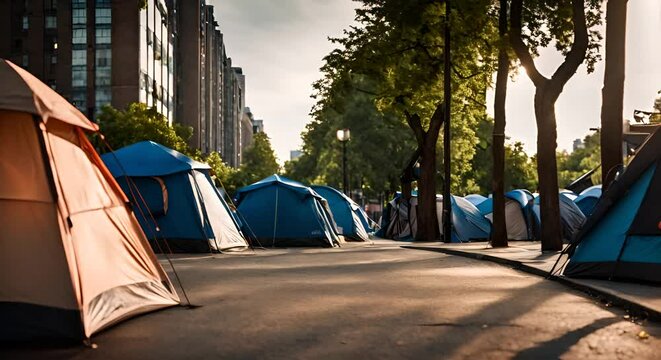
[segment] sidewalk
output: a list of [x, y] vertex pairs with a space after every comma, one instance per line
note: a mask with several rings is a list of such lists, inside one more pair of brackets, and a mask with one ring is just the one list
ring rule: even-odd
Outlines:
[[[541, 252], [539, 242], [529, 242], [511, 241], [508, 248], [492, 248], [486, 243], [445, 244], [441, 243], [412, 243], [402, 246], [406, 248], [435, 251], [453, 255], [468, 257], [481, 260], [487, 260], [514, 267], [519, 270], [541, 276], [548, 276], [559, 256], [560, 252]], [[563, 276], [559, 270], [566, 261], [566, 255], [559, 263], [554, 272], [552, 279], [573, 287], [610, 303], [626, 308], [635, 314], [642, 315], [654, 321], [661, 321], [661, 287], [631, 283], [604, 280], [574, 279]]]

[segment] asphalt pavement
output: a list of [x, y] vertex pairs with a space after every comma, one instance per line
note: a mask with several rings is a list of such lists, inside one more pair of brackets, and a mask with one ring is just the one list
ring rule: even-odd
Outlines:
[[326, 249], [258, 250], [237, 255], [179, 256], [173, 261], [195, 309], [178, 307], [152, 313], [124, 322], [93, 337], [94, 347], [74, 346], [55, 347], [51, 344], [35, 344], [0, 348], [0, 359], [26, 358], [119, 359], [388, 359], [392, 358], [419, 359], [658, 359], [661, 353], [661, 324], [632, 318], [624, 311], [611, 307], [558, 283], [492, 263], [428, 251], [401, 248], [398, 244], [385, 242], [369, 246]]

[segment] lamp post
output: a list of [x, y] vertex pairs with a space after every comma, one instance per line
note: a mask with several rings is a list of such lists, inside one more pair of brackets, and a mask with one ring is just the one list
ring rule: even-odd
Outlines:
[[343, 154], [342, 159], [343, 181], [343, 193], [348, 196], [350, 196], [349, 193], [347, 166], [346, 144], [350, 139], [350, 130], [346, 128], [337, 131], [336, 135], [338, 140], [342, 143]]

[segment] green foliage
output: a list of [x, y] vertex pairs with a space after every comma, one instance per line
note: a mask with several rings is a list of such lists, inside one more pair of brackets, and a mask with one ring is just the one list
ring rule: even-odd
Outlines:
[[650, 122], [653, 123], [661, 123], [661, 89], [658, 93], [659, 96], [655, 99], [653, 107], [654, 108], [654, 112], [650, 117]]
[[[340, 183], [341, 169], [339, 143], [334, 139], [336, 130], [345, 127], [351, 128], [353, 138], [348, 145], [352, 189], [361, 183], [364, 190], [377, 192], [396, 189], [399, 184], [399, 175], [416, 147], [412, 131], [407, 129], [404, 113], [418, 114], [422, 120], [423, 129], [428, 129], [430, 117], [443, 97], [443, 30], [445, 7], [442, 1], [420, 0], [360, 0], [361, 6], [356, 12], [356, 17], [361, 26], [347, 29], [343, 38], [333, 39], [340, 47], [329, 54], [322, 69], [324, 76], [315, 85], [317, 103], [312, 112], [314, 119], [304, 134], [304, 155], [295, 163], [286, 164], [286, 173], [298, 179], [313, 182], [321, 182], [336, 186]], [[490, 46], [497, 35], [493, 20], [487, 13], [493, 3], [489, 0], [476, 0], [468, 2], [453, 2], [452, 17], [453, 88], [452, 93], [452, 191], [457, 194], [475, 191], [480, 188], [469, 175], [472, 170], [471, 163], [478, 140], [475, 133], [475, 126], [486, 117], [486, 92], [493, 72], [495, 47]], [[442, 137], [439, 141], [437, 165], [440, 169]], [[437, 191], [441, 190], [442, 183], [437, 175]]]
[[[504, 185], [505, 191], [516, 189], [527, 189], [534, 192], [537, 188], [537, 173], [536, 164], [534, 157], [530, 157], [524, 150], [524, 146], [521, 142], [505, 143], [505, 172]], [[477, 129], [477, 134], [479, 139], [479, 143], [476, 147], [476, 153], [471, 162], [471, 169], [467, 177], [474, 180], [477, 186], [477, 190], [471, 192], [483, 194], [487, 194], [491, 192], [492, 188], [492, 174], [493, 170], [492, 161], [492, 145], [493, 119], [487, 119], [480, 122]]]
[[[599, 166], [601, 161], [601, 157], [600, 137], [598, 132], [585, 137], [583, 141], [584, 147], [577, 149], [570, 153], [564, 152], [559, 152], [556, 156], [558, 167], [558, 179], [560, 188], [564, 188], [579, 177], [591, 170]], [[601, 184], [601, 169], [599, 169], [591, 177], [594, 184]]]
[[148, 107], [143, 103], [132, 103], [124, 110], [118, 110], [109, 105], [103, 106], [97, 117], [101, 131], [104, 135], [108, 143], [114, 150], [138, 142], [147, 140], [156, 142], [165, 146], [186, 154], [191, 154], [186, 142], [192, 135], [192, 128], [176, 124], [170, 126], [165, 117], [161, 114], [153, 107]]
[[274, 174], [278, 174], [280, 169], [269, 139], [265, 132], [254, 134], [252, 145], [244, 152], [240, 169], [234, 178], [238, 185], [247, 185]]

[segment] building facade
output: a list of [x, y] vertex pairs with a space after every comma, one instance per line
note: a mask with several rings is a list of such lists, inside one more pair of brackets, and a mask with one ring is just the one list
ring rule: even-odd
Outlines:
[[109, 0], [35, 0], [31, 1], [3, 1], [0, 13], [13, 14], [5, 25], [8, 36], [2, 36], [0, 42], [0, 55], [22, 66], [64, 96], [90, 118], [94, 118], [103, 105], [110, 104], [117, 108], [123, 108], [131, 102], [143, 102], [150, 106], [154, 106], [172, 123], [174, 116], [174, 99], [173, 24], [169, 9], [174, 7], [175, 1], [147, 0], [145, 8], [140, 10], [138, 0], [115, 1]]
[[250, 128], [245, 120], [245, 76], [241, 68], [233, 66], [225, 48], [223, 35], [214, 14], [214, 7], [201, 0], [0, 0], [0, 13], [9, 15], [0, 25], [0, 56], [22, 66], [57, 91], [93, 120], [105, 103], [121, 109], [134, 102], [141, 102], [157, 109], [171, 123], [176, 122], [192, 127], [193, 134], [188, 145], [205, 153], [217, 151], [230, 166], [238, 166]]

